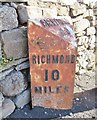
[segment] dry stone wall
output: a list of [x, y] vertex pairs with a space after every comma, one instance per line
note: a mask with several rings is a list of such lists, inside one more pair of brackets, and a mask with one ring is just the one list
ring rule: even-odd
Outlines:
[[91, 89], [96, 87], [95, 84], [95, 66], [97, 63], [97, 56], [96, 58], [97, 53], [96, 49], [97, 45], [96, 37], [97, 38], [96, 34], [97, 26], [97, 4], [96, 0], [43, 0], [0, 0], [0, 110], [2, 114], [0, 114], [0, 118], [4, 118], [11, 114], [16, 108], [22, 108], [22, 107], [30, 102], [30, 93], [29, 86], [30, 82], [29, 71], [28, 50], [27, 39], [27, 23], [28, 19], [35, 18], [60, 16], [70, 16], [72, 20], [74, 27], [75, 34], [77, 39], [78, 45], [77, 49], [78, 53], [76, 69], [75, 86], [74, 92], [79, 92]]

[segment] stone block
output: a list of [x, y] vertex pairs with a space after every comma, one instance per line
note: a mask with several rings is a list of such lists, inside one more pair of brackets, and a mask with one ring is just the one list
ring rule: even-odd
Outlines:
[[57, 0], [41, 0], [39, 1], [46, 2], [55, 2], [56, 4]]
[[27, 87], [27, 81], [25, 79], [24, 75], [20, 72], [15, 71], [13, 72], [6, 77], [5, 80], [1, 81], [0, 82], [0, 91], [6, 96], [14, 96], [20, 93], [26, 89]]
[[90, 23], [89, 20], [85, 19], [81, 19], [81, 20], [75, 23], [74, 24], [74, 29], [76, 33], [78, 33], [85, 30], [86, 28], [90, 27]]
[[89, 40], [89, 44], [92, 44], [90, 43], [95, 44], [96, 41], [97, 43], [97, 36], [93, 35], [91, 35]]
[[97, 32], [96, 31], [95, 27], [89, 27], [91, 28], [87, 28], [87, 35], [93, 35]]
[[10, 3], [11, 7], [12, 7], [16, 9], [17, 9], [17, 4], [13, 2]]
[[7, 75], [12, 72], [14, 68], [11, 68], [2, 72], [0, 72], [0, 81], [4, 80]]
[[58, 11], [58, 15], [62, 15], [61, 16], [65, 15], [65, 16], [69, 15], [69, 9], [66, 7], [60, 7]]
[[1, 33], [1, 40], [3, 41], [4, 47], [4, 51], [6, 55], [6, 56], [9, 60], [9, 58], [17, 59], [21, 58], [26, 57], [28, 53], [27, 42], [27, 29], [25, 27], [21, 27], [23, 28], [20, 28], [8, 31]]
[[15, 69], [18, 71], [29, 68], [29, 62], [27, 61], [23, 63], [22, 63], [18, 65], [17, 65]]
[[[97, 66], [97, 50], [95, 53], [95, 63]], [[97, 68], [97, 67], [96, 66], [96, 68]]]
[[93, 10], [94, 9], [87, 9], [85, 13], [84, 12], [83, 17], [88, 17], [86, 18], [93, 17], [93, 13], [94, 15]]
[[72, 10], [76, 10], [80, 8], [80, 6], [79, 2], [75, 2], [74, 4], [70, 5], [70, 7]]
[[72, 5], [76, 2], [78, 1], [76, 0], [59, 0], [57, 1], [66, 5]]
[[77, 16], [85, 13], [86, 11], [86, 7], [87, 6], [83, 5], [81, 6], [77, 9], [75, 9], [71, 11], [73, 16]]
[[85, 31], [81, 31], [81, 32], [76, 34], [77, 37], [80, 37], [85, 35], [87, 33]]
[[17, 14], [15, 9], [11, 7], [9, 7], [5, 5], [1, 7], [0, 8], [0, 22], [1, 20], [0, 24], [1, 22], [0, 27], [0, 31], [5, 30], [10, 30], [14, 28], [17, 28], [18, 26]]
[[82, 18], [83, 20], [83, 15], [81, 15], [74, 18], [72, 18], [72, 22], [74, 23], [80, 21]]
[[90, 1], [91, 0], [82, 0], [82, 4], [83, 3], [87, 5], [89, 5]]
[[94, 7], [95, 8], [97, 8], [97, 2], [96, 0]]
[[41, 18], [42, 16], [42, 9], [37, 7], [32, 6], [28, 6], [22, 4], [18, 5], [18, 6], [17, 10], [18, 8], [19, 19], [21, 24], [26, 23], [27, 23], [28, 19], [37, 18]]
[[8, 117], [12, 112], [13, 114], [14, 109], [15, 111], [15, 106], [13, 102], [9, 99], [5, 99], [2, 104], [2, 107], [0, 109], [0, 114], [1, 112], [0, 117], [1, 119], [4, 118]]
[[89, 43], [89, 47], [91, 51], [92, 49], [94, 51], [96, 46], [95, 45], [96, 39], [95, 35], [90, 35]]
[[27, 104], [29, 103], [31, 99], [30, 96], [30, 90], [29, 89], [25, 91], [16, 97], [14, 100], [15, 103], [18, 108], [22, 108]]
[[78, 63], [76, 65], [76, 73], [78, 73], [80, 69], [80, 67]]
[[0, 107], [2, 107], [2, 102], [4, 101], [4, 97], [2, 93], [0, 91]]
[[38, 6], [38, 2], [37, 4], [38, 0], [27, 0], [27, 4], [31, 6]]
[[2, 2], [27, 2], [29, 0], [0, 0]]
[[94, 15], [97, 16], [97, 9], [94, 9]]
[[87, 36], [82, 36], [78, 38], [78, 45], [80, 46], [84, 45], [85, 47], [87, 45], [89, 40]]
[[45, 8], [43, 9], [42, 7], [43, 13], [43, 17], [56, 17], [57, 15], [57, 9], [55, 8], [49, 9], [51, 8]]

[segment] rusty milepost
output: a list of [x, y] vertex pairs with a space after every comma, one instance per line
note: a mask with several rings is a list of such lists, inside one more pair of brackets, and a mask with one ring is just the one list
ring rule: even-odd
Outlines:
[[70, 109], [72, 106], [73, 95], [74, 83], [75, 74], [76, 56], [76, 41], [75, 36], [73, 30], [72, 24], [68, 22], [67, 18], [63, 17], [65, 18], [56, 17], [56, 18], [37, 19], [29, 20], [28, 23], [28, 35], [29, 55], [30, 65], [31, 85], [31, 92], [32, 102], [32, 106], [40, 106], [48, 108], [61, 109]]

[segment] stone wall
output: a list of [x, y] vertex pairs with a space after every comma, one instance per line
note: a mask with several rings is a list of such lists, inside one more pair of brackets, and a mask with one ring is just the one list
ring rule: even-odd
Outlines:
[[27, 20], [32, 18], [39, 17], [44, 17], [65, 16], [70, 16], [74, 25], [74, 29], [78, 44], [77, 50], [78, 52], [77, 62], [76, 69], [75, 85], [74, 92], [80, 92], [94, 88], [95, 88], [95, 62], [97, 65], [97, 60], [95, 56], [97, 53], [96, 49], [97, 45], [96, 37], [97, 23], [97, 2], [88, 0], [77, 0], [79, 1], [74, 0], [68, 1], [70, 0], [0, 0], [0, 54], [0, 117], [2, 118], [6, 117], [12, 113], [16, 108], [24, 108], [22, 107], [30, 102], [30, 85], [29, 66], [28, 55], [27, 34]]

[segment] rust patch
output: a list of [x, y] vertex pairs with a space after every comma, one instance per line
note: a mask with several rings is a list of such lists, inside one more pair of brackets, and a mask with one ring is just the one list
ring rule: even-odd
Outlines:
[[70, 25], [66, 19], [60, 19], [56, 18], [58, 19], [43, 19], [29, 20], [28, 25], [28, 35], [29, 55], [30, 65], [31, 85], [32, 106], [40, 106], [48, 108], [63, 109], [70, 109], [72, 106], [73, 93], [74, 85], [75, 68], [76, 62], [76, 40], [72, 29], [72, 25]]

